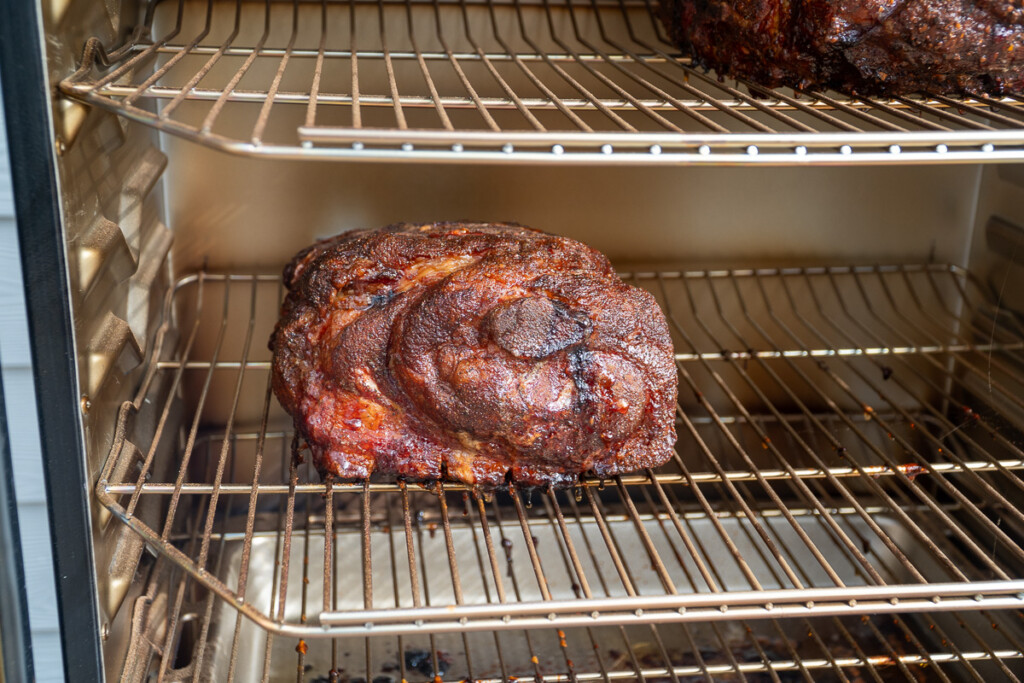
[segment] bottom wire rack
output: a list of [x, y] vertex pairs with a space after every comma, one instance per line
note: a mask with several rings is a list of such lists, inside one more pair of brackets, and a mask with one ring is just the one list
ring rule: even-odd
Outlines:
[[[623, 277], [654, 292], [672, 324], [680, 383], [676, 456], [664, 467], [606, 481], [584, 480], [574, 489], [477, 491], [453, 484], [321, 483], [310, 465], [292, 460], [287, 418], [271, 399], [267, 339], [283, 292], [277, 276], [198, 274], [182, 279], [169, 296], [154, 359], [135, 403], [122, 410], [118, 437], [97, 488], [101, 502], [161, 556], [153, 585], [170, 586], [161, 652], [188, 649], [192, 669], [214, 680], [317, 676], [451, 680], [632, 678], [670, 680], [721, 673], [771, 680], [933, 678], [1019, 675], [1024, 642], [1024, 514], [1021, 510], [1024, 330], [964, 270], [941, 266], [637, 273]], [[176, 666], [174, 657], [163, 656], [162, 673]]]

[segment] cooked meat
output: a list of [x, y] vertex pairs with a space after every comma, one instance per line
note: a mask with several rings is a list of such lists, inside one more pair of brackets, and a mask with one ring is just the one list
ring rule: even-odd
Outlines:
[[674, 41], [702, 66], [768, 86], [786, 85], [810, 89], [833, 89], [864, 94], [905, 94], [914, 92], [999, 94], [1024, 91], [1024, 3], [1012, 0], [660, 0], [663, 19]]
[[580, 243], [511, 224], [444, 223], [425, 225], [397, 225], [378, 230], [343, 233], [300, 252], [285, 270], [286, 299], [270, 344], [273, 354], [273, 390], [311, 450], [315, 466], [324, 478], [352, 479], [382, 473], [418, 480], [448, 478], [479, 485], [498, 485], [508, 478], [529, 485], [569, 485], [586, 472], [607, 476], [661, 464], [672, 455], [677, 381], [671, 342], [665, 319], [651, 294], [620, 282], [604, 255]]

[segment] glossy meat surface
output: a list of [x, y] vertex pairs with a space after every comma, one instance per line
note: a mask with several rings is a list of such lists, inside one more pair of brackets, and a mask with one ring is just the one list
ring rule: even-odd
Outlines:
[[323, 477], [362, 479], [376, 472], [416, 480], [446, 478], [479, 485], [497, 485], [509, 479], [528, 485], [569, 485], [587, 471], [605, 477], [663, 463], [672, 453], [677, 380], [671, 341], [664, 317], [651, 294], [620, 282], [604, 255], [578, 242], [510, 224], [443, 223], [424, 225], [395, 225], [381, 230], [349, 232], [320, 242], [298, 254], [284, 272], [288, 294], [270, 344], [273, 354], [273, 390], [312, 452], [315, 465]]
[[662, 16], [673, 40], [699, 64], [723, 74], [747, 79], [767, 87], [784, 85], [809, 89], [832, 89], [863, 94], [905, 94], [919, 92], [955, 94], [972, 93], [1000, 94], [1024, 91], [1024, 2], [1004, 0], [660, 0]]

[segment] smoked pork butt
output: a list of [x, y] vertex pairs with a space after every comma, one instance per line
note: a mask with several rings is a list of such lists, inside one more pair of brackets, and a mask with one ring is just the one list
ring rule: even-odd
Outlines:
[[286, 298], [271, 341], [273, 388], [323, 478], [364, 479], [375, 473], [414, 480], [448, 479], [488, 487], [511, 481], [527, 485], [569, 486], [585, 473], [605, 477], [663, 464], [672, 454], [677, 381], [668, 324], [650, 293], [622, 283], [603, 254], [581, 243], [512, 224], [440, 223], [348, 232], [320, 242], [299, 253], [285, 270]]

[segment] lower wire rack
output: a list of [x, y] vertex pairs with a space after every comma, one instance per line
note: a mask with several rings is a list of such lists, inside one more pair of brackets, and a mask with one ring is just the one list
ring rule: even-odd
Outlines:
[[[661, 468], [560, 490], [521, 490], [513, 486], [487, 493], [448, 483], [321, 483], [311, 465], [293, 461], [289, 421], [271, 396], [267, 344], [283, 291], [278, 276], [199, 273], [182, 279], [169, 295], [154, 357], [136, 402], [123, 406], [116, 439], [96, 490], [103, 505], [144, 539], [174, 579], [206, 591], [202, 637], [231, 650], [231, 675], [241, 675], [238, 643], [257, 636], [266, 648], [265, 667], [282, 642], [319, 662], [353, 656], [342, 636], [363, 636], [368, 680], [371, 660], [443, 677], [445, 667], [473, 680], [525, 675], [549, 679], [647, 675], [674, 678], [718, 670], [740, 672], [886, 667], [902, 673], [910, 663], [973, 669], [975, 661], [1005, 666], [1024, 651], [1020, 622], [1024, 603], [1024, 451], [1024, 330], [1015, 317], [992, 305], [983, 287], [958, 267], [927, 266], [637, 273], [622, 276], [654, 292], [672, 324], [680, 383], [676, 456]], [[558, 665], [528, 653], [554, 632]], [[446, 666], [434, 639], [456, 643], [462, 655]], [[523, 653], [532, 670], [513, 674], [505, 665]], [[493, 662], [495, 645], [502, 667], [482, 674], [480, 659]], [[908, 623], [923, 624], [927, 637], [909, 636]], [[779, 624], [803, 624], [795, 641]]]

